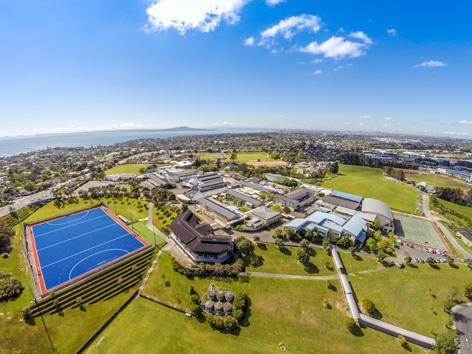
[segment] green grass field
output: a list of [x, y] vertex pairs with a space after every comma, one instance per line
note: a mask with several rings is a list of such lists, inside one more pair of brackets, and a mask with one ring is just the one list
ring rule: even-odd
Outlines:
[[[437, 198], [434, 198], [437, 202], [440, 208], [436, 207], [433, 202], [430, 203], [430, 207], [441, 214], [450, 221], [452, 228], [472, 228], [472, 221], [471, 223], [472, 216], [472, 208], [460, 205]], [[430, 199], [433, 201], [433, 198]]]
[[322, 183], [322, 186], [333, 189], [359, 195], [365, 197], [378, 199], [388, 204], [393, 209], [409, 213], [415, 213], [419, 196], [418, 191], [412, 187], [402, 183], [393, 181], [385, 178], [381, 169], [360, 166], [340, 165], [339, 175]]
[[143, 168], [146, 168], [150, 166], [146, 164], [120, 164], [122, 165], [117, 165], [105, 171], [106, 176], [107, 175], [118, 174], [132, 174], [139, 175], [143, 174], [139, 171]]
[[[305, 275], [335, 275], [334, 267], [331, 271], [325, 265], [328, 261], [332, 266], [332, 258], [326, 254], [324, 250], [320, 248], [313, 248], [313, 255], [311, 259], [312, 266], [307, 269], [297, 261], [297, 251], [298, 247], [287, 247], [287, 253], [280, 252], [274, 245], [265, 245], [266, 249], [260, 248], [256, 248], [256, 254], [261, 255], [264, 260], [263, 265], [256, 267], [249, 267], [248, 271], [284, 274]], [[366, 257], [361, 257], [355, 258], [347, 251], [342, 253], [344, 263], [349, 272], [356, 272], [362, 270], [379, 268], [378, 262], [373, 259]]]
[[257, 160], [264, 161], [271, 161], [275, 160], [271, 158], [268, 153], [262, 152], [238, 152], [237, 155], [237, 161], [240, 162], [245, 162]]
[[[51, 352], [51, 347], [41, 320], [37, 319], [35, 325], [28, 325], [23, 322], [21, 312], [25, 307], [29, 306], [33, 298], [28, 288], [32, 284], [32, 280], [28, 272], [19, 271], [28, 269], [23, 253], [20, 226], [16, 226], [17, 234], [13, 240], [13, 249], [8, 258], [0, 258], [0, 271], [10, 273], [20, 280], [25, 288], [20, 297], [13, 301], [0, 302], [0, 353], [46, 353]], [[46, 315], [44, 319], [55, 349], [59, 353], [66, 353], [75, 352], [118, 308], [132, 294], [130, 292], [120, 294], [107, 301], [102, 301], [96, 304], [86, 306], [86, 312], [78, 309], [65, 309], [63, 316], [57, 315]], [[56, 207], [51, 202], [31, 215], [25, 220], [28, 222], [40, 220], [79, 210], [91, 205], [91, 201], [86, 203], [80, 198], [79, 203], [67, 204], [61, 208]]]
[[[199, 155], [199, 156], [201, 160], [205, 160], [216, 161], [219, 157], [222, 161], [230, 157], [226, 154], [221, 152], [219, 153], [204, 153]], [[229, 154], [230, 156], [230, 153]]]
[[430, 174], [423, 173], [417, 174], [411, 173], [413, 174], [406, 174], [406, 179], [417, 182], [425, 182], [430, 185], [434, 187], [442, 187], [459, 188], [463, 189], [472, 188], [472, 186], [468, 183], [452, 178], [446, 176]]
[[136, 222], [138, 223], [133, 223], [130, 227], [137, 233], [151, 244], [155, 246], [160, 246], [164, 245], [167, 241], [162, 237], [159, 234], [155, 233], [151, 230], [142, 222]]
[[453, 286], [459, 290], [459, 295], [463, 296], [464, 286], [471, 281], [471, 274], [464, 265], [460, 265], [455, 269], [446, 264], [438, 265], [438, 269], [433, 269], [429, 265], [419, 264], [417, 268], [407, 267], [403, 269], [393, 268], [385, 270], [380, 273], [361, 274], [349, 277], [359, 300], [370, 299], [383, 315], [382, 319], [428, 336], [441, 331], [448, 322], [448, 314], [441, 309]]
[[[332, 291], [327, 288], [326, 281], [251, 278], [247, 284], [236, 280], [206, 279], [198, 278], [190, 279], [173, 271], [169, 255], [163, 253], [146, 287], [145, 292], [169, 304], [184, 308], [190, 305], [189, 287], [193, 286], [202, 296], [210, 283], [236, 292], [247, 291], [251, 300], [251, 309], [248, 321], [250, 326], [243, 326], [238, 335], [226, 334], [211, 330], [207, 323], [200, 323], [196, 320], [187, 318], [181, 313], [144, 299], [139, 299], [133, 302], [90, 347], [89, 353], [139, 353], [146, 352], [169, 353], [279, 353], [279, 345], [285, 345], [288, 353], [401, 353], [405, 352], [393, 337], [368, 329], [362, 329], [362, 336], [355, 336], [349, 333], [343, 325], [343, 321], [347, 313], [343, 295], [338, 282], [333, 281], [338, 290]], [[423, 353], [422, 349], [412, 346], [412, 353]], [[327, 309], [322, 306], [325, 299], [333, 308]]]
[[434, 228], [431, 222], [421, 219], [398, 214], [395, 216], [396, 222], [395, 229], [397, 230], [402, 229], [404, 235], [400, 235], [406, 239], [419, 244], [428, 245], [432, 247], [444, 250], [445, 246], [440, 237]]

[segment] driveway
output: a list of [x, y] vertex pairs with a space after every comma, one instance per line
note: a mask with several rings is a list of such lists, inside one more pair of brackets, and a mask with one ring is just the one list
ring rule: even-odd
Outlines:
[[458, 305], [453, 308], [454, 318], [454, 323], [460, 342], [460, 354], [472, 354], [472, 303], [469, 304]]

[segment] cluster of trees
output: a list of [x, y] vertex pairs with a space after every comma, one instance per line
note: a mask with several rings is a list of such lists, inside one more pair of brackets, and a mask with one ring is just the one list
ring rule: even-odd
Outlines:
[[285, 186], [294, 188], [298, 186], [298, 181], [295, 180], [290, 178], [284, 177], [283, 178], [279, 178], [274, 181], [276, 183]]
[[263, 262], [263, 257], [255, 253], [254, 243], [250, 241], [243, 237], [240, 237], [235, 240], [235, 244], [237, 249], [239, 253], [240, 259], [242, 262], [243, 267], [247, 267], [251, 265], [255, 267], [260, 266]]
[[396, 241], [395, 236], [391, 234], [387, 236], [382, 236], [381, 230], [377, 230], [373, 232], [369, 232], [369, 236], [366, 241], [364, 249], [370, 253], [377, 254], [378, 258], [381, 262], [388, 256], [394, 256], [395, 254], [394, 246]]
[[174, 201], [176, 198], [174, 193], [168, 189], [166, 188], [160, 187], [156, 187], [151, 190], [151, 198], [155, 205], [158, 205], [159, 203], [163, 203], [171, 201]]
[[435, 191], [435, 195], [440, 198], [450, 202], [465, 206], [472, 206], [472, 189], [470, 189], [465, 191], [459, 188], [442, 187], [438, 187]]
[[10, 274], [2, 272], [0, 272], [0, 302], [14, 299], [21, 295], [24, 289], [20, 281], [19, 281]]
[[233, 309], [232, 316], [223, 316], [208, 314], [206, 316], [211, 328], [217, 330], [230, 333], [237, 331], [240, 327], [241, 323], [244, 319], [249, 310], [250, 302], [248, 295], [245, 293], [241, 293], [234, 298], [233, 305]]
[[14, 230], [10, 227], [1, 223], [0, 224], [0, 253], [4, 253], [5, 252], [7, 253], [11, 251], [11, 241], [14, 235]]
[[186, 267], [181, 265], [174, 257], [172, 261], [174, 271], [175, 271], [188, 277], [201, 276], [201, 277], [218, 276], [236, 277], [243, 271], [244, 267], [241, 262], [238, 261], [231, 265], [229, 264], [221, 264], [217, 263], [213, 264], [200, 264], [194, 267]]
[[300, 247], [297, 251], [297, 257], [299, 262], [305, 266], [305, 267], [309, 265], [310, 261], [310, 252], [311, 250], [309, 246], [309, 241], [305, 239], [300, 242]]
[[378, 159], [373, 159], [366, 156], [361, 152], [355, 151], [347, 151], [349, 152], [344, 152], [338, 155], [338, 160], [345, 164], [356, 165], [360, 165], [370, 167], [375, 167], [379, 168], [388, 166], [397, 168], [402, 169], [418, 169], [418, 163], [412, 163], [399, 161], [395, 161], [389, 160], [390, 161], [385, 161]]
[[405, 180], [405, 174], [403, 170], [401, 169], [397, 169], [390, 166], [387, 166], [385, 169], [385, 173], [389, 176], [398, 180], [403, 181]]

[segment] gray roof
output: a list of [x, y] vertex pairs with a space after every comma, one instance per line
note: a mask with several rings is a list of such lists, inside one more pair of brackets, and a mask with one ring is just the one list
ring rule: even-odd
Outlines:
[[274, 217], [280, 216], [282, 214], [270, 208], [263, 206], [261, 206], [251, 211], [250, 213], [255, 216], [263, 220], [268, 220]]
[[242, 185], [259, 191], [262, 192], [268, 193], [272, 193], [272, 190], [269, 189], [257, 183], [249, 182], [245, 181], [241, 181]]
[[263, 202], [262, 201], [247, 195], [234, 190], [229, 190], [227, 193], [227, 194], [235, 199], [241, 200], [245, 202], [249, 203], [255, 206], [259, 206], [263, 205]]
[[206, 198], [202, 198], [198, 200], [198, 203], [204, 206], [210, 210], [220, 215], [229, 220], [235, 220], [239, 218], [239, 215], [234, 212], [231, 210], [218, 203], [217, 203], [210, 199]]
[[388, 219], [392, 221], [393, 219], [393, 215], [391, 210], [389, 206], [383, 202], [378, 200], [369, 198], [365, 198], [363, 201], [362, 206], [362, 212], [377, 214], [383, 216]]

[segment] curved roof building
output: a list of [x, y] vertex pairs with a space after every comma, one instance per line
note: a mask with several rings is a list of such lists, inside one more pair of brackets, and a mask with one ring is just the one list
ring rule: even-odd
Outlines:
[[377, 215], [380, 223], [383, 226], [391, 225], [393, 222], [393, 215], [391, 210], [389, 206], [383, 202], [378, 200], [369, 198], [365, 198], [362, 203], [362, 212]]

